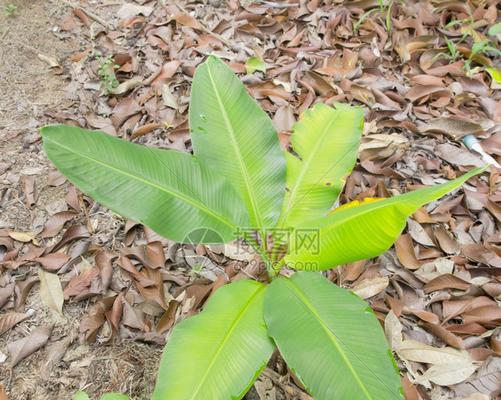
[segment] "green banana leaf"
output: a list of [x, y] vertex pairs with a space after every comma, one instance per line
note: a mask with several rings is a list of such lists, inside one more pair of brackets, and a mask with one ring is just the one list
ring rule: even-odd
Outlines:
[[[352, 207], [335, 210], [327, 217], [319, 218], [303, 224], [302, 230], [297, 230], [291, 236], [291, 243], [288, 253], [283, 260], [289, 267], [300, 270], [320, 270], [332, 268], [339, 265], [363, 259], [375, 257], [388, 250], [401, 233], [406, 225], [406, 219], [421, 206], [439, 198], [461, 185], [471, 177], [483, 171], [485, 167], [475, 169], [455, 180], [442, 184], [417, 190], [401, 195]], [[306, 238], [302, 237], [304, 231], [310, 236]]]
[[304, 112], [299, 121], [294, 127], [291, 142], [294, 151], [299, 157], [286, 152], [287, 170], [286, 184], [287, 189], [280, 219], [279, 226], [296, 226], [305, 221], [324, 216], [336, 201], [344, 186], [346, 176], [352, 171], [357, 158], [357, 154], [363, 127], [363, 110], [359, 108], [337, 104], [335, 109], [319, 102], [311, 109]]
[[86, 392], [82, 391], [79, 391], [73, 395], [72, 400], [90, 400], [90, 398]]
[[183, 243], [189, 235], [191, 242], [196, 241], [211, 243], [231, 241], [234, 237], [238, 227], [247, 225], [248, 215], [238, 195], [229, 183], [221, 176], [209, 170], [189, 154], [173, 150], [162, 150], [138, 145], [115, 138], [102, 132], [94, 132], [75, 127], [57, 125], [42, 128], [41, 132], [45, 150], [49, 158], [66, 177], [84, 192], [117, 213], [147, 225], [161, 235]]
[[129, 400], [129, 397], [126, 395], [118, 393], [107, 393], [102, 396], [100, 400]]
[[265, 298], [265, 320], [270, 334], [288, 365], [316, 400], [331, 400], [338, 399], [363, 400], [402, 399], [399, 373], [379, 322], [367, 303], [352, 293], [333, 284], [318, 273], [298, 272], [290, 278], [278, 278], [273, 281], [267, 291]]
[[189, 114], [192, 142], [195, 155], [208, 166], [227, 178], [241, 196], [249, 211], [251, 225], [255, 228], [272, 227], [277, 222], [285, 190], [285, 159], [275, 130], [269, 117], [249, 95], [237, 76], [218, 58], [210, 56], [206, 62], [198, 66], [193, 81]]
[[266, 286], [258, 282], [250, 280], [242, 280], [222, 287], [210, 299], [204, 310], [197, 316], [189, 318], [176, 326], [166, 346], [161, 362], [156, 386], [152, 400], [178, 400], [241, 399], [266, 365], [274, 349], [274, 345], [268, 336], [263, 317], [263, 305]]

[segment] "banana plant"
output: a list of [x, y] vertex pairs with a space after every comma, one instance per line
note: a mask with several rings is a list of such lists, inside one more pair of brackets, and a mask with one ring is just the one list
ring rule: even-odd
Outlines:
[[[129, 400], [129, 397], [125, 395], [118, 393], [106, 393], [99, 399], [102, 400]], [[82, 391], [78, 391], [72, 398], [72, 400], [90, 400], [90, 398], [86, 392]]]
[[[293, 130], [290, 150], [282, 150], [277, 134], [269, 117], [249, 95], [238, 77], [218, 58], [211, 56], [195, 70], [189, 114], [193, 154], [141, 146], [101, 133], [63, 125], [42, 127], [43, 146], [50, 160], [81, 190], [115, 212], [149, 226], [159, 234], [176, 241], [203, 244], [247, 240], [261, 256], [268, 272], [268, 281], [240, 280], [219, 288], [198, 315], [186, 319], [173, 329], [163, 354], [153, 395], [153, 400], [225, 400], [242, 398], [262, 371], [277, 347], [291, 370], [315, 399], [387, 399], [402, 398], [399, 372], [379, 322], [366, 302], [351, 292], [332, 283], [319, 272], [355, 261], [376, 257], [390, 248], [406, 226], [406, 219], [420, 207], [443, 196], [483, 170], [475, 169], [452, 181], [389, 198], [355, 201], [336, 208], [347, 177], [354, 167], [363, 128], [363, 109], [341, 104], [318, 104], [303, 113]], [[282, 268], [296, 270], [286, 278]]]

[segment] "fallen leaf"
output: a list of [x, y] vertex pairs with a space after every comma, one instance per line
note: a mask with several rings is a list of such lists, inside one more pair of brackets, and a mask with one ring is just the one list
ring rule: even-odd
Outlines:
[[399, 237], [395, 243], [395, 249], [397, 257], [401, 264], [406, 268], [413, 270], [418, 269], [421, 265], [419, 261], [417, 260], [412, 241], [410, 234], [404, 234]]
[[70, 260], [69, 256], [63, 253], [52, 253], [42, 257], [38, 257], [33, 260], [39, 262], [45, 270], [52, 271], [57, 271], [65, 264]]
[[443, 274], [443, 275], [436, 277], [426, 284], [424, 289], [426, 294], [435, 291], [445, 289], [453, 289], [466, 290], [472, 285], [464, 280], [451, 274]]
[[482, 394], [489, 396], [489, 399], [494, 398], [499, 394], [499, 389], [501, 386], [501, 357], [492, 357], [487, 359], [474, 376], [463, 382], [452, 387], [457, 396], [460, 397], [469, 395]]
[[390, 343], [391, 349], [395, 350], [399, 348], [402, 342], [402, 325], [396, 315], [390, 310], [385, 319], [384, 326], [385, 334], [388, 341]]
[[75, 213], [71, 211], [61, 211], [51, 216], [46, 223], [44, 228], [40, 235], [43, 238], [49, 238], [57, 235], [62, 229], [65, 223], [75, 217]]
[[118, 10], [115, 15], [120, 19], [127, 19], [141, 14], [147, 17], [153, 12], [153, 8], [148, 6], [143, 6], [131, 3], [124, 3]]
[[11, 329], [16, 325], [24, 320], [30, 316], [28, 314], [13, 312], [7, 312], [7, 313], [0, 316], [0, 335], [1, 335]]
[[388, 277], [377, 277], [379, 278], [368, 279], [364, 280], [352, 288], [351, 291], [364, 299], [372, 297], [380, 293], [385, 290], [389, 283]]
[[456, 384], [463, 381], [471, 376], [476, 371], [477, 367], [468, 360], [461, 360], [453, 363], [434, 365], [425, 371], [426, 372], [418, 378], [417, 382], [419, 383], [423, 381], [430, 381], [441, 386], [447, 386]]
[[404, 340], [396, 351], [400, 357], [406, 360], [436, 365], [459, 363], [466, 361], [471, 361], [467, 352], [463, 350], [457, 350], [449, 347], [439, 348], [430, 346], [414, 340]]
[[63, 292], [59, 278], [56, 274], [53, 274], [45, 271], [40, 267], [38, 271], [40, 282], [40, 296], [44, 304], [53, 310], [57, 312], [62, 315], [62, 308], [64, 300]]
[[445, 134], [455, 139], [459, 139], [470, 134], [478, 134], [484, 131], [480, 125], [473, 122], [461, 120], [456, 118], [441, 117], [429, 121], [425, 124], [418, 125], [419, 131], [423, 133], [428, 133], [428, 132]]
[[9, 231], [8, 235], [13, 239], [20, 242], [27, 243], [32, 241], [35, 240], [35, 235], [31, 232], [25, 232]]
[[7, 349], [10, 355], [11, 359], [11, 366], [13, 367], [19, 363], [22, 360], [38, 350], [42, 347], [47, 343], [51, 333], [53, 327], [47, 326], [42, 326], [34, 329], [30, 335], [11, 343], [7, 344]]

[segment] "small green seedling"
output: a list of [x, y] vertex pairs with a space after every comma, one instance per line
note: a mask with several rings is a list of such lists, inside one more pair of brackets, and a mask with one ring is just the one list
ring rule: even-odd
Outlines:
[[17, 11], [17, 7], [15, 4], [9, 3], [4, 8], [4, 12], [7, 17], [13, 17]]
[[[260, 281], [245, 279], [223, 286], [209, 300], [201, 313], [185, 320], [175, 327], [164, 350], [153, 395], [153, 400], [220, 400], [241, 399], [265, 367], [276, 347], [311, 395], [318, 400], [347, 399], [403, 399], [399, 373], [379, 321], [366, 302], [351, 292], [332, 283], [320, 272], [348, 263], [378, 256], [390, 247], [406, 226], [406, 219], [420, 207], [443, 196], [483, 170], [479, 167], [452, 181], [389, 198], [357, 201], [335, 208], [347, 177], [355, 165], [363, 127], [363, 109], [342, 104], [332, 107], [320, 103], [303, 113], [291, 136], [292, 151], [282, 150], [277, 134], [269, 117], [249, 95], [237, 76], [218, 58], [211, 56], [196, 69], [191, 94], [189, 118], [194, 155], [174, 150], [164, 150], [137, 145], [108, 135], [70, 126], [49, 126], [42, 129], [44, 148], [49, 158], [77, 187], [114, 211], [148, 226], [164, 237], [180, 242], [207, 244], [246, 240], [262, 258], [268, 276]], [[280, 274], [287, 266], [289, 274]]]
[[108, 55], [107, 57], [103, 58], [99, 54], [96, 56], [101, 62], [97, 72], [101, 82], [102, 86], [107, 93], [109, 93], [119, 86], [119, 82], [117, 79], [115, 72], [119, 67], [119, 65], [116, 65], [112, 55]]
[[[455, 42], [451, 39], [445, 38], [449, 54], [441, 53], [437, 55], [436, 59], [444, 58], [452, 62], [462, 58], [464, 59], [464, 71], [469, 76], [479, 71], [480, 67], [473, 67], [473, 63], [476, 62], [483, 64], [482, 60], [477, 56], [494, 56], [499, 57], [501, 52], [491, 40], [483, 37], [475, 30], [473, 17], [469, 17], [461, 20], [453, 20], [444, 26], [445, 28], [458, 27], [461, 29], [462, 35], [460, 39]], [[471, 44], [471, 50], [464, 55], [456, 46], [469, 41]], [[497, 24], [490, 27], [488, 31], [488, 35], [495, 36], [501, 29], [501, 24]]]

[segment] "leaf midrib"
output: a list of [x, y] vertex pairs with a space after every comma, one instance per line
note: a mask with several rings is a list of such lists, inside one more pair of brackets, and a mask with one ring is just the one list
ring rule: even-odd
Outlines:
[[190, 399], [190, 400], [194, 400], [203, 386], [207, 378], [210, 374], [212, 368], [215, 364], [225, 345], [231, 337], [233, 333], [256, 297], [267, 286], [263, 286], [258, 288], [250, 298], [242, 309], [237, 315], [235, 319], [231, 325], [229, 329], [222, 339], [213, 357], [200, 381], [199, 385], [198, 385]]
[[[420, 189], [399, 195], [376, 202], [372, 203], [359, 205], [339, 212], [345, 212], [347, 215], [319, 228], [320, 232], [329, 232], [336, 229], [341, 224], [349, 223], [349, 222], [370, 212], [389, 207], [407, 205], [417, 209], [423, 204], [429, 202], [428, 197], [424, 200], [414, 203], [414, 199], [409, 199], [415, 192], [429, 188], [436, 188], [436, 186], [429, 186], [426, 188]], [[445, 186], [453, 181], [444, 183]], [[448, 193], [446, 193], [437, 197], [439, 198]], [[463, 183], [458, 183], [458, 187]], [[405, 195], [404, 199], [400, 198]], [[444, 190], [444, 187], [439, 188]], [[309, 222], [315, 222], [316, 220]], [[335, 213], [335, 209], [333, 213]]]
[[220, 109], [223, 116], [223, 119], [228, 130], [230, 138], [230, 142], [236, 156], [247, 193], [252, 208], [252, 212], [255, 221], [258, 227], [262, 227], [262, 219], [258, 209], [257, 202], [254, 196], [254, 192], [251, 187], [250, 178], [236, 139], [236, 135], [223, 103], [211, 72], [210, 64], [206, 64], [209, 78], [212, 86]]
[[290, 279], [284, 277], [284, 282], [292, 289], [293, 293], [300, 301], [311, 313], [318, 322], [336, 348], [342, 359], [347, 366], [349, 370], [365, 395], [367, 399], [372, 400], [374, 399], [367, 390], [362, 381], [360, 377], [356, 372], [353, 367], [346, 354], [341, 347], [335, 335], [327, 324], [323, 320], [322, 318], [315, 309], [314, 305], [310, 302], [308, 298], [304, 295], [299, 286], [298, 286]]
[[210, 208], [206, 207], [203, 203], [199, 202], [194, 199], [179, 192], [160, 185], [154, 182], [129, 173], [110, 164], [85, 154], [76, 151], [46, 136], [45, 141], [49, 142], [74, 154], [81, 157], [94, 162], [119, 174], [121, 174], [150, 186], [179, 199], [210, 216], [233, 229], [236, 226], [222, 216], [213, 212]]
[[279, 228], [286, 221], [296, 196], [298, 192], [298, 189], [309, 168], [312, 161], [315, 157], [314, 157], [323, 143], [325, 138], [333, 123], [338, 119], [339, 111], [335, 116], [327, 125], [320, 136], [319, 140], [317, 140], [314, 146], [313, 151], [309, 153], [309, 155], [306, 160], [303, 160], [303, 165], [301, 169], [300, 173], [295, 183], [293, 188], [290, 193], [289, 199], [287, 203], [283, 214], [284, 216], [282, 221], [278, 224]]

